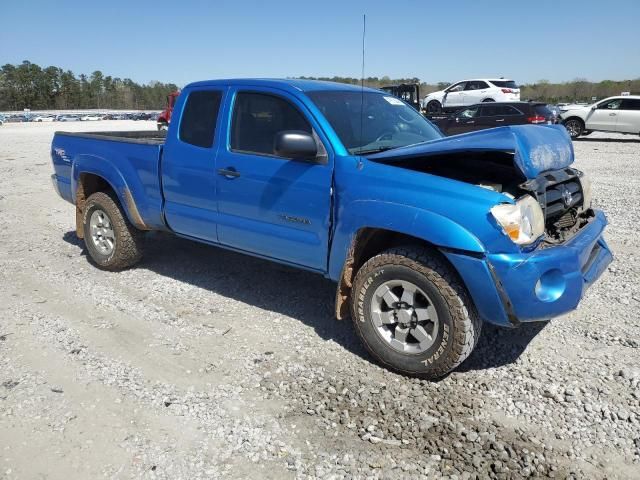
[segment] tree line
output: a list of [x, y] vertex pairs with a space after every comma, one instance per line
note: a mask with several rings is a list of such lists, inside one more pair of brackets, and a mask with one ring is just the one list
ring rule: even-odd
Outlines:
[[[139, 84], [128, 78], [123, 79], [106, 75], [99, 71], [95, 71], [88, 76], [84, 74], [76, 75], [72, 71], [53, 66], [42, 67], [27, 60], [18, 65], [6, 64], [0, 68], [0, 111], [29, 109], [36, 110], [60, 109], [160, 109], [164, 107], [167, 94], [179, 88], [174, 84], [154, 81], [147, 84]], [[620, 81], [606, 80], [599, 82], [591, 82], [583, 78], [577, 78], [569, 82], [555, 83], [543, 80], [528, 84], [521, 85], [521, 99], [526, 100], [534, 100], [552, 103], [565, 102], [590, 102], [594, 96], [598, 99], [619, 94], [624, 91], [640, 94], [640, 78]], [[446, 88], [451, 82], [426, 83], [415, 77], [394, 79], [387, 76], [381, 77], [368, 77], [364, 79], [365, 86], [375, 88], [403, 83], [419, 83], [421, 96], [430, 92]], [[296, 78], [324, 80], [359, 85], [362, 79], [350, 77], [302, 77]]]
[[28, 108], [32, 110], [68, 109], [160, 109], [164, 107], [168, 93], [179, 88], [173, 83], [152, 82], [141, 85], [128, 78], [123, 79], [106, 75], [99, 71], [95, 71], [88, 76], [84, 74], [76, 76], [72, 71], [53, 66], [43, 67], [24, 60], [20, 65], [5, 64], [0, 69], [0, 111], [18, 111]]
[[[548, 103], [571, 102], [591, 102], [594, 96], [597, 100], [611, 96], [619, 95], [623, 92], [630, 92], [634, 94], [640, 94], [640, 78], [619, 81], [611, 80], [606, 80], [599, 82], [591, 82], [583, 78], [577, 78], [571, 81], [559, 83], [553, 83], [543, 79], [532, 83], [520, 85], [522, 100], [528, 100], [543, 101]], [[364, 85], [373, 88], [404, 83], [418, 83], [420, 87], [420, 93], [422, 97], [431, 92], [444, 89], [454, 82], [440, 82], [433, 84], [422, 82], [417, 78], [392, 79], [387, 76], [381, 77], [368, 77], [364, 79]], [[303, 77], [296, 78], [321, 80], [360, 85], [362, 79], [347, 77]]]

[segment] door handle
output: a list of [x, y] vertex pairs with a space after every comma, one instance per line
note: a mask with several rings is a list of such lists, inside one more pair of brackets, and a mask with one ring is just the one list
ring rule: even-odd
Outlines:
[[466, 124], [473, 124], [476, 122], [474, 121], [470, 121], [466, 122]]
[[499, 122], [504, 122], [504, 119], [497, 119], [494, 121]]
[[616, 116], [616, 113], [610, 113], [609, 116]]
[[222, 168], [217, 170], [217, 173], [222, 176], [229, 179], [234, 179], [240, 176], [240, 172], [239, 172], [233, 167], [228, 167], [226, 168]]

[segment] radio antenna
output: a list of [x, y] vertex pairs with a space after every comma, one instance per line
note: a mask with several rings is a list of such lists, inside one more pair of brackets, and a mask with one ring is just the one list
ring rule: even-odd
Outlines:
[[362, 150], [363, 132], [363, 122], [364, 94], [364, 85], [365, 63], [365, 47], [366, 25], [366, 14], [363, 14], [363, 19], [362, 42], [362, 55], [361, 78], [361, 108], [360, 131], [360, 150]]

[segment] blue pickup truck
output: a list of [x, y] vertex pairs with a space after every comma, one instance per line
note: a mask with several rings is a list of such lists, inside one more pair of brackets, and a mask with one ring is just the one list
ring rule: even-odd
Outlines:
[[189, 84], [178, 98], [168, 132], [56, 133], [52, 143], [53, 183], [60, 196], [76, 206], [76, 229], [96, 267], [114, 271], [132, 266], [142, 258], [145, 231], [155, 230], [265, 258], [321, 274], [336, 282], [336, 317], [351, 317], [356, 331], [371, 355], [387, 368], [432, 379], [444, 376], [467, 358], [478, 341], [483, 321], [511, 328], [524, 322], [547, 320], [576, 308], [586, 289], [599, 277], [613, 258], [602, 234], [607, 222], [603, 213], [591, 207], [591, 186], [583, 173], [570, 166], [574, 159], [573, 146], [563, 126], [523, 126], [503, 127], [446, 138], [410, 105], [382, 91], [326, 82], [246, 79], [206, 81]]

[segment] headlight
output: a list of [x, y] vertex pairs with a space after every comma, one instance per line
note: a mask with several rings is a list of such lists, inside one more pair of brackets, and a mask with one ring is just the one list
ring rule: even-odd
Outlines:
[[592, 204], [592, 192], [591, 183], [588, 177], [584, 173], [580, 172], [579, 177], [580, 182], [582, 190], [583, 198], [583, 206], [585, 210], [591, 208]]
[[515, 204], [500, 204], [493, 207], [490, 211], [507, 236], [515, 243], [521, 245], [525, 245], [530, 244], [544, 234], [544, 215], [540, 206], [536, 200], [530, 195], [525, 195], [518, 200]]

